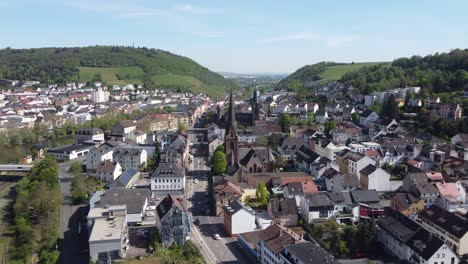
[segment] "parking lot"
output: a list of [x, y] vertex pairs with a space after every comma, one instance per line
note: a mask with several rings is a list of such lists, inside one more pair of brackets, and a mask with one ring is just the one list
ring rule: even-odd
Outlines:
[[157, 228], [153, 227], [128, 227], [128, 234], [129, 242], [128, 247], [126, 253], [126, 257], [131, 258], [141, 256], [146, 256], [150, 255], [148, 251], [149, 240], [149, 236], [150, 232], [155, 232]]

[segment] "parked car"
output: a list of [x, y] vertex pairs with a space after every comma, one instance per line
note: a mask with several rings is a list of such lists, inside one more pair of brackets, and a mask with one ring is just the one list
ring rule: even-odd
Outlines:
[[147, 212], [146, 215], [148, 217], [154, 217], [155, 216], [154, 213], [150, 212]]
[[219, 234], [214, 234], [213, 237], [215, 240], [220, 240], [221, 238]]

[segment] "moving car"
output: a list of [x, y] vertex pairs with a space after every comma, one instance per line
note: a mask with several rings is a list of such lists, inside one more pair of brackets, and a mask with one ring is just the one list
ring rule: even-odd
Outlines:
[[215, 240], [220, 240], [221, 238], [219, 234], [214, 234], [213, 237]]

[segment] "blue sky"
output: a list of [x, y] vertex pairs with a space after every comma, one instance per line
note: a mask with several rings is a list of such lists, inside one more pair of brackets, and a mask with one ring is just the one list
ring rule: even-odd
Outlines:
[[388, 61], [403, 56], [420, 55], [448, 51], [454, 48], [467, 48], [468, 38], [468, 0], [415, 1], [326, 0], [280, 0], [205, 0], [201, 1], [181, 0], [0, 0], [0, 34], [0, 47], [25, 48], [55, 46], [125, 45], [143, 46], [162, 49], [189, 57], [214, 71], [253, 72], [291, 72], [304, 65], [326, 60], [339, 62]]

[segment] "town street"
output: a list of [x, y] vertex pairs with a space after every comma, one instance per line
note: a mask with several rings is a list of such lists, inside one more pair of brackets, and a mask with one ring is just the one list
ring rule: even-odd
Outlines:
[[[194, 143], [192, 152], [194, 155], [193, 160], [189, 165], [189, 169], [186, 187], [186, 194], [188, 198], [188, 202], [189, 210], [192, 215], [192, 238], [201, 247], [207, 262], [212, 263], [251, 263], [252, 261], [246, 258], [244, 253], [237, 243], [236, 239], [228, 237], [224, 228], [222, 218], [218, 216], [214, 216], [213, 206], [208, 178], [208, 173], [211, 169], [207, 165], [207, 153], [199, 150], [205, 146]], [[189, 134], [189, 140], [195, 140], [199, 137], [193, 134]], [[221, 239], [217, 240], [213, 239], [215, 234], [219, 234]]]

